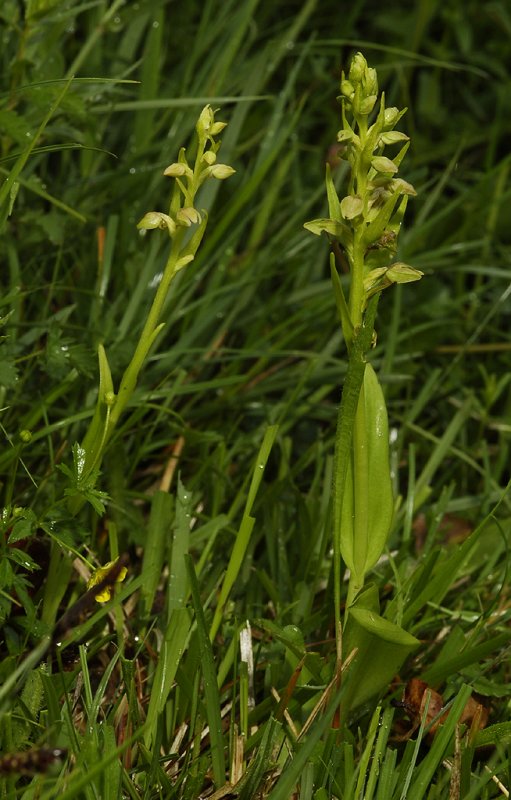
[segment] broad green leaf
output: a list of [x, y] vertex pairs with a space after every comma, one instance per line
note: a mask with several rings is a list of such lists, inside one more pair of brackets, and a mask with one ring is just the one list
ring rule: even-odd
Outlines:
[[343, 651], [346, 658], [354, 649], [358, 651], [353, 664], [349, 669], [349, 677], [347, 706], [352, 710], [376, 695], [380, 694], [387, 688], [407, 657], [419, 646], [420, 642], [400, 627], [380, 616], [379, 609], [378, 591], [374, 584], [368, 584], [357, 597], [350, 609], [343, 636]]
[[342, 558], [358, 580], [363, 581], [363, 576], [376, 564], [384, 549], [393, 519], [394, 501], [390, 473], [388, 420], [383, 392], [372, 366], [366, 365], [356, 413], [351, 452], [348, 462], [342, 510], [340, 541]]

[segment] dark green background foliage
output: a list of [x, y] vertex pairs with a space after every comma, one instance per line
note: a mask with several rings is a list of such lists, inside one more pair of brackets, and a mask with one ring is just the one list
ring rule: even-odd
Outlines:
[[[465, 527], [473, 527], [499, 499], [509, 478], [511, 233], [510, 228], [511, 13], [508, 3], [455, 0], [388, 3], [356, 1], [261, 2], [250, 0], [102, 2], [3, 0], [0, 9], [0, 176], [3, 180], [31, 141], [38, 139], [19, 177], [18, 195], [7, 194], [0, 210], [1, 315], [0, 372], [2, 506], [23, 508], [19, 550], [4, 552], [2, 618], [6, 621], [3, 676], [41, 632], [37, 625], [51, 534], [80, 550], [86, 543], [103, 563], [111, 558], [103, 524], [90, 505], [72, 519], [62, 500], [67, 480], [57, 464], [72, 465], [71, 445], [83, 437], [97, 397], [97, 344], [104, 343], [116, 385], [132, 354], [167, 256], [168, 241], [159, 231], [141, 237], [135, 225], [148, 210], [166, 210], [171, 184], [161, 173], [192, 138], [196, 118], [206, 102], [221, 110], [216, 117], [228, 121], [219, 158], [237, 170], [228, 181], [207, 183], [198, 204], [209, 213], [208, 231], [194, 263], [177, 275], [165, 312], [166, 326], [142, 374], [135, 396], [110, 444], [96, 488], [109, 494], [108, 519], [116, 523], [120, 549], [129, 551], [137, 574], [137, 546], [144, 545], [150, 504], [179, 436], [185, 437], [178, 473], [191, 495], [197, 523], [189, 547], [197, 563], [218, 515], [229, 515], [200, 578], [201, 594], [211, 604], [231, 551], [258, 448], [269, 424], [281, 425], [254, 507], [255, 529], [226, 616], [226, 642], [240, 619], [273, 615], [279, 626], [297, 624], [306, 642], [327, 639], [332, 635], [328, 505], [334, 429], [346, 359], [329, 279], [328, 244], [303, 230], [304, 221], [326, 215], [324, 164], [330, 160], [341, 188], [344, 174], [336, 156], [336, 132], [340, 128], [339, 79], [358, 49], [376, 69], [388, 104], [409, 109], [400, 126], [412, 139], [401, 173], [419, 192], [408, 206], [398, 257], [426, 273], [420, 283], [392, 288], [380, 303], [373, 362], [384, 386], [392, 430], [395, 492], [403, 498], [392, 539], [401, 581], [409, 575], [422, 547], [431, 554], [447, 536], [437, 527], [446, 511]], [[473, 590], [449, 595], [449, 606], [467, 637], [481, 613], [509, 603], [505, 566], [510, 511], [507, 499], [477, 564], [466, 568]], [[283, 645], [274, 638], [259, 655], [270, 665], [260, 685], [261, 719], [268, 714], [271, 685], [284, 686], [296, 664], [291, 657], [282, 668]], [[443, 617], [430, 609], [408, 623], [418, 637], [433, 642]], [[412, 527], [414, 496], [426, 517], [422, 534]], [[376, 577], [389, 591], [397, 576], [387, 564]], [[432, 664], [440, 647], [432, 643], [417, 663]], [[13, 613], [21, 596], [29, 618]], [[503, 687], [508, 677], [503, 666], [495, 681]], [[54, 103], [56, 107], [39, 136], [37, 131]], [[29, 444], [19, 439], [23, 428], [33, 432]], [[5, 535], [12, 533], [12, 518], [6, 516]]]

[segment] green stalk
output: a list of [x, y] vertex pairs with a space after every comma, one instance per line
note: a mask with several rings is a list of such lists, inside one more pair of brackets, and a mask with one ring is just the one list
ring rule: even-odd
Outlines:
[[179, 230], [176, 234], [168, 260], [160, 283], [157, 290], [138, 343], [132, 358], [122, 378], [115, 403], [110, 414], [104, 445], [106, 445], [121, 415], [135, 390], [139, 373], [142, 368], [150, 349], [162, 327], [159, 322], [164, 304], [168, 294], [171, 283], [176, 273], [176, 266], [180, 253], [184, 230]]
[[354, 329], [361, 325], [365, 297], [364, 288], [364, 246], [361, 240], [363, 233], [362, 228], [358, 228], [354, 234], [354, 240], [353, 253], [351, 265], [351, 279], [348, 305], [349, 306], [351, 319]]

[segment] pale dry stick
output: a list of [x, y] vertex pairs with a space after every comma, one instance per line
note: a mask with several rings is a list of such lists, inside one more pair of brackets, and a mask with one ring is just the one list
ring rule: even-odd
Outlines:
[[223, 800], [223, 798], [227, 798], [227, 800], [231, 800], [233, 796], [233, 790], [234, 788], [230, 781], [221, 787], [211, 795], [200, 795], [198, 800]]
[[[178, 754], [189, 727], [188, 723], [183, 722], [178, 729], [170, 747], [168, 755]], [[172, 760], [169, 767], [165, 770], [167, 775], [172, 778], [177, 777], [180, 767], [178, 758]]]
[[230, 774], [230, 782], [232, 786], [236, 785], [242, 778], [244, 773], [243, 767], [245, 738], [243, 734], [239, 734], [238, 730], [238, 726], [235, 722], [234, 726], [233, 737], [233, 749]]
[[[491, 769], [485, 764], [484, 770], [491, 774], [491, 780], [495, 783], [502, 794], [506, 799], [511, 797], [510, 791], [504, 786], [500, 780], [496, 775], [492, 773]], [[453, 765], [451, 761], [445, 758], [442, 762], [443, 766], [449, 771], [452, 771]]]
[[169, 492], [177, 466], [186, 442], [185, 437], [180, 435], [173, 446], [171, 455], [168, 460], [163, 474], [160, 483], [159, 489], [165, 492]]
[[497, 786], [501, 792], [504, 797], [508, 798], [511, 796], [510, 792], [502, 783], [496, 775], [492, 773], [490, 768], [485, 764], [485, 770], [490, 773], [493, 781]]
[[[293, 735], [297, 740], [300, 735], [287, 709], [285, 709], [283, 713], [285, 719], [288, 724]], [[271, 687], [271, 693], [272, 695], [279, 704], [282, 699], [275, 687]]]
[[[298, 737], [302, 739], [304, 735], [309, 729], [318, 715], [325, 709], [333, 692], [339, 688], [339, 677], [337, 672], [325, 688], [322, 694], [305, 723]], [[340, 671], [341, 676], [349, 667], [356, 657], [359, 651], [355, 648], [349, 655], [343, 663]]]

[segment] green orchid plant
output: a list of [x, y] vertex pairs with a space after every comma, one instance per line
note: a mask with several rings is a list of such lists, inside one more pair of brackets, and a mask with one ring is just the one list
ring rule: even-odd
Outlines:
[[[152, 347], [165, 325], [161, 318], [172, 282], [178, 272], [193, 261], [205, 233], [208, 213], [195, 207], [197, 194], [205, 182], [211, 179], [225, 180], [236, 171], [231, 167], [218, 162], [217, 157], [221, 142], [218, 138], [228, 123], [216, 120], [214, 110], [208, 105], [203, 108], [195, 127], [197, 143], [194, 161], [189, 163], [185, 148], [181, 148], [177, 161], [167, 167], [162, 174], [174, 180], [168, 211], [151, 211], [144, 215], [137, 226], [141, 232], [159, 229], [166, 232], [170, 241], [170, 250], [164, 270], [133, 355], [122, 377], [116, 393], [104, 345], [98, 347], [99, 383], [96, 407], [88, 429], [82, 443], [73, 445], [73, 467], [59, 465], [70, 483], [65, 493], [69, 513], [76, 515], [87, 501], [99, 515], [104, 513], [105, 493], [95, 488], [104, 454], [117, 425], [137, 386], [138, 377]], [[48, 624], [54, 621], [61, 597], [53, 588], [57, 585], [66, 585], [63, 575], [71, 570], [58, 544], [54, 542], [51, 555], [48, 580], [43, 603], [43, 618]], [[97, 596], [101, 603], [108, 597], [106, 592]], [[97, 580], [101, 581], [103, 573], [99, 572]]]
[[[340, 157], [348, 163], [350, 176], [346, 195], [339, 199], [330, 169], [327, 164], [326, 183], [329, 217], [308, 222], [304, 226], [314, 234], [327, 233], [333, 249], [330, 261], [333, 289], [349, 359], [339, 412], [334, 458], [333, 508], [334, 582], [338, 664], [339, 670], [344, 656], [356, 651], [357, 679], [349, 684], [344, 705], [349, 710], [383, 689], [418, 642], [398, 625], [380, 616], [377, 588], [365, 579], [384, 552], [393, 521], [394, 503], [389, 460], [389, 438], [387, 412], [382, 388], [367, 356], [375, 341], [374, 322], [381, 292], [393, 284], [419, 280], [423, 273], [395, 259], [400, 228], [409, 197], [417, 194], [411, 184], [396, 175], [409, 146], [409, 138], [394, 128], [406, 111], [385, 107], [384, 93], [378, 98], [377, 70], [369, 67], [363, 55], [357, 52], [352, 61], [348, 76], [343, 73], [341, 83], [342, 128], [338, 133]], [[344, 619], [341, 624], [342, 561], [350, 571]], [[349, 268], [349, 294], [347, 299], [336, 265], [335, 252]], [[400, 147], [392, 158], [383, 154], [385, 147]]]
[[[166, 231], [171, 243], [168, 259], [134, 353], [122, 377], [116, 394], [106, 354], [103, 344], [98, 347], [99, 369], [99, 388], [96, 409], [75, 461], [79, 466], [77, 481], [80, 487], [90, 491], [95, 481], [107, 445], [136, 387], [139, 374], [152, 346], [165, 326], [161, 319], [163, 308], [172, 282], [178, 272], [193, 261], [205, 233], [208, 213], [195, 207], [196, 195], [206, 181], [212, 179], [224, 180], [236, 172], [232, 167], [216, 162], [221, 142], [217, 139], [228, 123], [215, 120], [215, 113], [209, 104], [202, 110], [195, 127], [197, 142], [196, 156], [191, 166], [188, 161], [185, 148], [181, 148], [177, 161], [169, 165], [164, 171], [164, 175], [173, 179], [174, 183], [168, 212], [152, 211], [145, 214], [137, 226], [142, 232], [159, 229]], [[70, 497], [70, 509], [75, 512], [83, 505], [83, 491]]]

